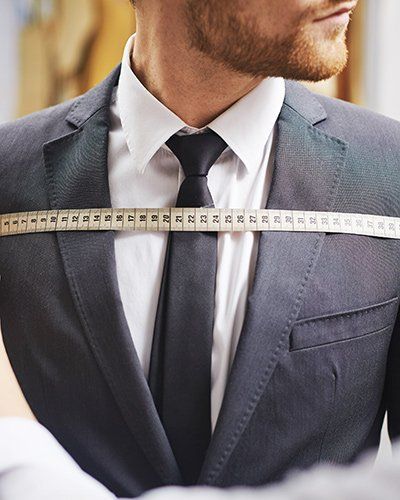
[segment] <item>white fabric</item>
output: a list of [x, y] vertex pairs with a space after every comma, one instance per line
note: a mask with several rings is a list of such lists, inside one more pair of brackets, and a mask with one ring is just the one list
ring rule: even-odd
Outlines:
[[[190, 127], [159, 101], [143, 86], [130, 68], [130, 57], [135, 35], [131, 36], [125, 48], [119, 84], [111, 110], [111, 124], [109, 146], [109, 178], [112, 207], [174, 207], [180, 185], [184, 177], [183, 170], [175, 156], [164, 143], [172, 135], [182, 129], [182, 133], [192, 133], [204, 130]], [[285, 88], [283, 78], [268, 78], [208, 124], [209, 128], [218, 133], [229, 146], [212, 167], [208, 175], [208, 184], [216, 208], [265, 208], [273, 164], [271, 152], [274, 126], [283, 103]], [[248, 291], [252, 283], [258, 247], [259, 233], [255, 232], [218, 234], [218, 247], [212, 361], [211, 421], [214, 430], [219, 412], [231, 364], [235, 353], [243, 322]], [[121, 232], [116, 234], [115, 245], [117, 276], [124, 310], [135, 347], [145, 374], [148, 375], [154, 325], [168, 235], [166, 232]]]
[[[13, 440], [0, 441], [0, 500], [113, 500], [117, 498], [100, 483], [83, 471], [66, 452], [47, 429], [40, 424], [26, 419], [2, 417], [0, 421], [0, 436], [13, 435]], [[336, 468], [327, 465], [315, 467], [310, 471], [301, 473], [292, 473], [284, 483], [267, 487], [250, 488], [242, 487], [220, 489], [201, 486], [195, 487], [165, 487], [152, 490], [141, 496], [142, 500], [332, 500], [398, 500], [400, 493], [400, 442], [394, 446], [393, 460], [387, 457], [373, 469], [373, 455], [365, 457], [363, 461], [353, 466]]]
[[0, 500], [106, 500], [116, 498], [106, 488], [82, 470], [46, 428], [35, 421], [17, 417], [1, 417], [0, 422]]

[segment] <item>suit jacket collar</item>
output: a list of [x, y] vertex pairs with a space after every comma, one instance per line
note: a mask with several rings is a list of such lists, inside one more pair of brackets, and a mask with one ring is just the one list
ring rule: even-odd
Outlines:
[[322, 105], [312, 93], [304, 86], [294, 81], [286, 80], [285, 83], [286, 86], [285, 105], [292, 109], [312, 125], [315, 125], [327, 118], [327, 113]]
[[[254, 281], [247, 300], [245, 320], [217, 424], [200, 477], [199, 483], [216, 484], [232, 453], [242, 436], [277, 363], [284, 352], [291, 326], [299, 311], [306, 286], [324, 240], [325, 233], [261, 232]], [[155, 407], [135, 350], [124, 313], [116, 276], [114, 232], [110, 231], [57, 232], [56, 236], [70, 289], [86, 338], [124, 418], [148, 460], [164, 484], [181, 484], [181, 475]], [[286, 82], [286, 99], [279, 118], [274, 172], [267, 207], [303, 210], [333, 210], [339, 179], [345, 164], [347, 144], [312, 126], [326, 118], [325, 110], [310, 92], [294, 82]], [[113, 88], [117, 82], [120, 69], [119, 65], [103, 82], [76, 100], [66, 119], [77, 128], [74, 132], [44, 144], [44, 155], [48, 193], [51, 210], [111, 207], [107, 167], [109, 108]]]
[[66, 117], [66, 120], [77, 127], [81, 127], [93, 115], [102, 108], [109, 108], [111, 103], [112, 93], [113, 89], [118, 83], [119, 76], [120, 74], [121, 64], [118, 64], [106, 78], [97, 85], [77, 98], [71, 107]]

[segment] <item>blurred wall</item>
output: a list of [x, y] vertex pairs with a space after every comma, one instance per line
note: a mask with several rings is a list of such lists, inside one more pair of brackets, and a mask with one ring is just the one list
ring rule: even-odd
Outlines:
[[127, 39], [135, 30], [135, 19], [134, 12], [128, 0], [0, 0], [0, 90], [3, 97], [0, 101], [0, 122], [8, 120], [66, 100], [84, 92], [104, 78], [121, 59], [123, 48]]
[[365, 32], [364, 47], [365, 58], [364, 75], [364, 102], [367, 107], [394, 118], [400, 121], [400, 59], [399, 55], [400, 49], [400, 0], [360, 0], [366, 2]]
[[23, 115], [79, 95], [103, 79], [120, 60], [125, 41], [135, 29], [134, 11], [127, 0], [20, 0], [25, 8], [24, 20], [19, 39], [19, 61], [20, 71], [17, 115]]
[[1, 4], [0, 25], [0, 95], [2, 96], [0, 100], [0, 122], [8, 120], [14, 117], [16, 113], [17, 101], [18, 73], [18, 44], [19, 30], [17, 20], [15, 13], [15, 3], [11, 0], [0, 0]]

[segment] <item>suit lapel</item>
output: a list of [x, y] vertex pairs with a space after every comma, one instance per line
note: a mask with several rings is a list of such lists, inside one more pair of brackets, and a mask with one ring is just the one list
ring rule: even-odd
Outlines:
[[[132, 340], [124, 313], [117, 281], [113, 231], [57, 232], [57, 238], [66, 274], [73, 299], [89, 344], [127, 423], [151, 464], [165, 484], [179, 484], [181, 480], [178, 468], [155, 407]], [[80, 98], [69, 114], [67, 120], [78, 128], [71, 133], [44, 145], [44, 155], [51, 210], [111, 207], [107, 162], [109, 119], [109, 108], [112, 89], [119, 76], [118, 67], [105, 82]]]
[[[301, 307], [305, 288], [320, 251], [326, 233], [276, 232], [261, 232], [254, 281], [248, 298], [244, 322], [237, 350], [226, 389], [221, 410], [200, 478], [201, 483], [216, 484], [220, 473], [249, 421], [282, 353], [284, 352], [291, 326]], [[325, 111], [313, 95], [298, 84], [287, 83], [285, 101], [278, 121], [275, 156], [275, 164], [270, 192], [266, 208], [279, 209], [332, 211], [341, 173], [344, 167], [348, 144], [326, 134], [312, 125], [326, 118]]]

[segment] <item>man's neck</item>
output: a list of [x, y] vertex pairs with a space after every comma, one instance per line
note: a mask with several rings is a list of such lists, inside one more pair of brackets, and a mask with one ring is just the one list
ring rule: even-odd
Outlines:
[[230, 70], [194, 49], [189, 47], [184, 28], [176, 25], [176, 17], [172, 13], [164, 12], [162, 18], [162, 23], [152, 19], [142, 29], [142, 21], [138, 15], [136, 33], [133, 51], [131, 58], [131, 67], [142, 84], [160, 101], [190, 126], [200, 128], [206, 125], [259, 84], [262, 79], [239, 74]]

